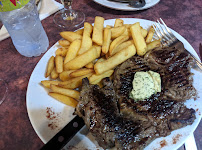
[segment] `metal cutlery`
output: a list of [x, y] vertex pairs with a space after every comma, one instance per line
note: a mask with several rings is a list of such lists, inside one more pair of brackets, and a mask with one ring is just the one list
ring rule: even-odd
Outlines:
[[136, 8], [140, 8], [145, 6], [146, 4], [145, 0], [108, 0], [111, 1], [123, 3], [128, 3], [129, 5], [130, 6]]
[[[170, 46], [175, 46], [173, 47], [184, 49], [184, 46], [182, 42], [177, 39], [167, 26], [161, 18], [160, 17], [160, 22], [158, 19], [157, 21], [153, 26], [157, 35], [161, 40], [161, 44], [165, 47]], [[198, 66], [198, 67], [202, 72], [202, 64], [195, 56], [185, 49], [191, 56], [195, 61], [197, 66]]]

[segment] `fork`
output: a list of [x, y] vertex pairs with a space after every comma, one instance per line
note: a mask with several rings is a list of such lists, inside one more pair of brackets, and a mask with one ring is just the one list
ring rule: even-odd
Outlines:
[[171, 47], [173, 46], [180, 49], [185, 49], [191, 56], [195, 61], [197, 66], [202, 70], [202, 63], [192, 54], [187, 50], [184, 47], [183, 43], [176, 38], [175, 36], [167, 26], [161, 18], [160, 17], [160, 22], [158, 19], [157, 22], [156, 21], [154, 25], [153, 23], [153, 27], [156, 33], [159, 38], [160, 40], [161, 38], [161, 43], [163, 47]]

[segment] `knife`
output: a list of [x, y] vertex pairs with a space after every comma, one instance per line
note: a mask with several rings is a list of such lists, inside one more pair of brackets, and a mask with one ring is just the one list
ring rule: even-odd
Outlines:
[[63, 148], [74, 136], [85, 124], [83, 120], [83, 119], [78, 116], [77, 116], [72, 120], [61, 130], [50, 140], [40, 149], [43, 150], [51, 150], [49, 149], [59, 150]]
[[200, 58], [202, 62], [202, 44], [200, 42], [199, 48]]

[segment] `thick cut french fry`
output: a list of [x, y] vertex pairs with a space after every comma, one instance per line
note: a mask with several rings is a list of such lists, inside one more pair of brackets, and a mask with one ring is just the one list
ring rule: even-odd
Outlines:
[[131, 29], [129, 28], [133, 25], [131, 24], [124, 24], [124, 26], [129, 29]]
[[68, 71], [64, 71], [61, 73], [59, 75], [60, 80], [65, 81], [66, 81], [72, 77], [68, 76], [71, 75], [69, 74], [75, 71], [76, 70], [66, 70]]
[[100, 55], [100, 53], [98, 53], [98, 48], [97, 48], [94, 46], [89, 49], [89, 50], [82, 54], [76, 57], [70, 61], [65, 64], [64, 67], [67, 70], [74, 70], [79, 69], [83, 67], [94, 60], [95, 59], [99, 57]]
[[110, 56], [107, 60], [100, 62], [99, 62], [94, 65], [94, 69], [97, 75], [98, 74], [102, 74], [104, 72], [112, 69], [134, 55], [135, 55], [136, 51], [135, 47], [132, 43], [131, 45], [120, 51], [111, 57]]
[[130, 29], [133, 39], [134, 43], [137, 50], [137, 54], [140, 56], [142, 56], [146, 53], [147, 49], [146, 43], [143, 36], [142, 36], [141, 32], [140, 23], [138, 22], [134, 24], [130, 27]]
[[84, 23], [84, 28], [82, 40], [81, 46], [78, 52], [78, 56], [79, 55], [85, 52], [91, 47], [92, 47], [92, 42], [91, 35], [93, 28], [91, 24], [87, 22]]
[[93, 74], [89, 79], [89, 83], [93, 84], [97, 84], [98, 83], [104, 78], [109, 77], [113, 74], [114, 70], [109, 70], [101, 74]]
[[151, 28], [150, 28], [145, 41], [147, 42], [145, 43], [150, 43], [152, 41], [153, 37], [155, 31], [153, 27], [151, 25]]
[[75, 70], [74, 72], [70, 73], [70, 75], [69, 76], [73, 78], [85, 75], [91, 73], [95, 72], [94, 71], [94, 69], [83, 68], [81, 69]]
[[125, 48], [132, 44], [134, 44], [133, 40], [129, 40], [129, 41], [124, 42], [120, 44], [112, 51], [111, 56]]
[[122, 35], [123, 35], [127, 36], [132, 37], [130, 30], [131, 29], [126, 28], [126, 29]]
[[56, 69], [54, 68], [51, 73], [51, 75], [50, 75], [52, 79], [57, 79], [59, 75], [56, 71]]
[[65, 64], [76, 57], [81, 45], [81, 40], [76, 40], [72, 42], [69, 47], [65, 58], [64, 63]]
[[67, 53], [68, 49], [68, 47], [60, 47], [62, 48], [58, 48], [55, 53], [57, 55], [65, 57]]
[[67, 40], [59, 40], [58, 42], [60, 46], [64, 47], [68, 47], [70, 44], [71, 43]]
[[55, 85], [51, 85], [50, 88], [52, 91], [52, 92], [62, 94], [73, 98], [77, 100], [79, 100], [80, 94], [81, 93], [75, 90], [63, 88]]
[[88, 78], [94, 73], [91, 73], [83, 76], [82, 76], [70, 79], [64, 82], [61, 82], [59, 85], [59, 86], [70, 89], [74, 89], [80, 87], [82, 84], [82, 79], [87, 77]]
[[111, 29], [113, 27], [109, 25], [106, 25], [105, 29], [106, 28]]
[[63, 72], [63, 57], [58, 55], [56, 55], [55, 60], [56, 72], [59, 73]]
[[120, 64], [129, 58], [135, 55], [136, 53], [136, 49], [134, 45], [132, 43], [131, 45], [120, 51], [111, 57], [104, 61], [96, 63], [94, 66], [94, 71], [95, 69], [96, 74], [102, 74], [102, 73], [112, 69], [116, 67], [116, 66]]
[[61, 81], [57, 81], [49, 80], [45, 80], [41, 81], [42, 85], [47, 88], [51, 88], [50, 87], [51, 84], [55, 85], [59, 85], [57, 84], [61, 83]]
[[111, 29], [105, 28], [104, 31], [104, 39], [102, 47], [102, 52], [105, 54], [108, 52], [111, 40]]
[[78, 34], [80, 35], [84, 35], [83, 34], [84, 29], [80, 29], [74, 32]]
[[94, 68], [94, 64], [95, 63], [91, 62], [86, 65], [84, 66], [89, 69], [93, 69]]
[[114, 27], [118, 27], [123, 26], [124, 22], [122, 19], [116, 19], [115, 22]]
[[67, 40], [71, 42], [73, 42], [73, 41], [78, 39], [81, 40], [82, 39], [82, 35], [78, 34], [74, 32], [68, 31], [62, 31], [64, 32], [60, 32], [61, 37], [62, 37]]
[[77, 100], [76, 102], [76, 100], [72, 98], [61, 94], [51, 92], [47, 93], [52, 97], [61, 102], [65, 104], [74, 108], [77, 106], [78, 102]]
[[107, 60], [103, 57], [99, 59], [96, 61], [96, 63], [101, 62]]
[[147, 51], [149, 51], [153, 49], [161, 46], [161, 44], [160, 40], [155, 40], [147, 44]]
[[146, 38], [148, 31], [145, 29], [141, 28], [141, 33], [144, 38]]
[[51, 73], [54, 68], [55, 65], [54, 60], [55, 62], [55, 58], [53, 55], [49, 60], [48, 62], [46, 71], [45, 75], [46, 79]]
[[94, 24], [92, 37], [92, 41], [101, 46], [103, 43], [103, 34], [104, 22], [104, 18], [102, 17], [96, 16], [95, 19]]
[[120, 36], [125, 32], [126, 28], [125, 26], [120, 26], [122, 27], [117, 27], [111, 28], [111, 38], [114, 38], [112, 39], [119, 37]]
[[120, 36], [113, 40], [110, 45], [109, 51], [109, 55], [112, 55], [113, 52], [116, 47], [120, 44], [128, 40], [129, 38], [129, 36], [123, 36], [125, 35], [121, 36]]

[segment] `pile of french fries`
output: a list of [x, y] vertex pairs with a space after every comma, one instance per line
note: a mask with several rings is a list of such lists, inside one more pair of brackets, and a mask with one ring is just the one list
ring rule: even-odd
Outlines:
[[160, 40], [153, 40], [154, 30], [151, 26], [148, 31], [141, 27], [139, 22], [132, 24], [124, 24], [124, 21], [120, 19], [116, 19], [114, 26], [108, 26], [104, 27], [104, 17], [95, 16], [94, 26], [87, 22], [84, 23], [84, 28], [74, 32], [68, 31], [61, 32], [60, 34], [63, 39], [58, 42], [61, 47], [56, 50], [55, 55], [50, 58], [47, 65], [47, 69], [45, 75], [46, 79], [48, 77], [51, 79], [41, 81], [43, 86], [50, 89], [49, 95], [53, 97], [59, 101], [72, 107], [76, 107], [80, 96], [79, 90], [77, 90], [82, 84], [82, 79], [86, 77], [89, 79], [90, 84], [97, 84], [102, 87], [101, 80], [106, 77], [112, 77], [115, 67], [122, 63], [137, 53], [137, 55], [142, 56], [148, 51], [157, 47], [160, 47]]

